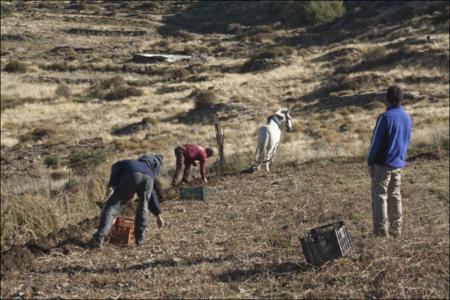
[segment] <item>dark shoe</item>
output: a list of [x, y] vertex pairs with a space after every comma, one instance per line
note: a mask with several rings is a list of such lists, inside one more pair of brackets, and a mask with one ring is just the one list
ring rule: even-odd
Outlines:
[[101, 249], [103, 246], [103, 241], [98, 239], [99, 238], [93, 237], [92, 237], [90, 241], [88, 243], [88, 247], [90, 247], [92, 249]]
[[144, 242], [143, 240], [136, 240], [136, 246], [138, 247], [143, 246]]

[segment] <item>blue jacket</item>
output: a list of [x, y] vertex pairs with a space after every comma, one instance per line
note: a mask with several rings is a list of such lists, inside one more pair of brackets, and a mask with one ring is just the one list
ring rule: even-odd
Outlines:
[[[143, 173], [149, 175], [154, 178], [159, 175], [161, 167], [161, 161], [159, 157], [150, 155], [145, 155], [136, 160], [124, 160], [116, 162], [112, 167], [111, 174], [108, 186], [113, 186], [117, 187], [121, 176], [129, 174], [136, 172]], [[159, 202], [159, 198], [157, 194], [153, 188], [151, 196], [149, 200], [149, 210], [155, 215], [159, 215], [161, 212]]]
[[117, 187], [120, 177], [123, 173], [130, 174], [136, 172], [146, 174], [154, 178], [154, 177], [158, 176], [161, 168], [161, 163], [160, 159], [156, 156], [145, 155], [136, 160], [124, 160], [116, 162], [112, 167], [111, 172], [110, 178], [108, 186], [113, 186]]
[[404, 111], [402, 106], [395, 106], [389, 105], [386, 111], [379, 116], [374, 130], [367, 160], [369, 166], [376, 164], [388, 166], [394, 168], [403, 168], [405, 165], [405, 159], [411, 136], [412, 122], [408, 114]]

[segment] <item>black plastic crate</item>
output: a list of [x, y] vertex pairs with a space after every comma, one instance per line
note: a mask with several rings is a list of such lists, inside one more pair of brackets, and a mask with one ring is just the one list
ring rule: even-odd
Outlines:
[[333, 223], [314, 228], [309, 230], [306, 236], [300, 239], [302, 250], [307, 262], [314, 265], [319, 265], [327, 261], [347, 255], [351, 248], [351, 240], [345, 226], [344, 221], [340, 221]]

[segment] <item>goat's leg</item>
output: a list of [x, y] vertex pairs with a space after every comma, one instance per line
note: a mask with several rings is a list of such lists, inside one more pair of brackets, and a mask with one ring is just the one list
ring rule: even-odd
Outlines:
[[266, 172], [267, 172], [271, 171], [269, 170], [269, 166], [270, 162], [266, 162]]

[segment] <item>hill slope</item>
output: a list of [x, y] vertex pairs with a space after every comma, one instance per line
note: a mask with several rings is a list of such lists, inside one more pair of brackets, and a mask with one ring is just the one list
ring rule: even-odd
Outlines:
[[[336, 297], [448, 297], [448, 182], [448, 156], [449, 100], [449, 36], [448, 1], [419, 1], [344, 1], [345, 12], [330, 17], [325, 24], [300, 9], [312, 4], [292, 1], [222, 1], [106, 1], [87, 2], [77, 1], [1, 1], [1, 207], [2, 297], [127, 297], [229, 297]], [[208, 146], [216, 143], [212, 121], [216, 112], [225, 131], [226, 170], [237, 171], [252, 164], [257, 128], [280, 107], [291, 106], [295, 131], [284, 136], [274, 167], [275, 174], [222, 177], [211, 180], [211, 200], [206, 203], [167, 202], [163, 205], [169, 225], [161, 231], [151, 230], [147, 245], [140, 249], [107, 248], [97, 253], [81, 248], [94, 226], [112, 162], [120, 159], [135, 158], [144, 153], [163, 153], [167, 160], [160, 180], [167, 188], [174, 166], [173, 147], [190, 142]], [[366, 154], [377, 115], [383, 111], [386, 87], [398, 83], [405, 93], [405, 109], [413, 119], [412, 149], [421, 149], [406, 171], [404, 187], [406, 218], [405, 239], [401, 242], [370, 239], [370, 207], [363, 160], [355, 159]], [[356, 246], [350, 257], [314, 270], [305, 265], [298, 248], [298, 237], [306, 229], [340, 216], [346, 220]], [[194, 54], [191, 61], [142, 63], [133, 59], [135, 53]], [[342, 157], [337, 160], [317, 161], [324, 157]], [[2, 274], [9, 267], [17, 271]], [[216, 165], [210, 161], [211, 173]], [[19, 273], [21, 263], [26, 271]]]
[[[167, 224], [162, 230], [157, 230], [153, 217], [144, 247], [125, 248], [107, 245], [100, 251], [86, 250], [70, 243], [38, 258], [22, 272], [10, 272], [2, 276], [2, 299], [17, 296], [29, 298], [42, 297], [85, 298], [229, 298], [258, 298], [262, 297], [291, 298], [313, 297], [324, 298], [344, 297], [357, 298], [445, 298], [449, 297], [448, 272], [449, 257], [448, 214], [449, 160], [413, 160], [405, 170], [402, 188], [404, 203], [404, 235], [402, 239], [374, 239], [371, 235], [371, 214], [368, 177], [364, 162], [359, 159], [334, 159], [311, 162], [293, 167], [278, 167], [275, 173], [231, 176], [211, 180], [208, 201], [168, 201], [163, 203], [163, 214]], [[349, 257], [328, 263], [317, 269], [306, 264], [301, 253], [298, 239], [307, 229], [340, 218], [344, 219], [354, 245]], [[82, 234], [86, 240], [91, 231]]]

